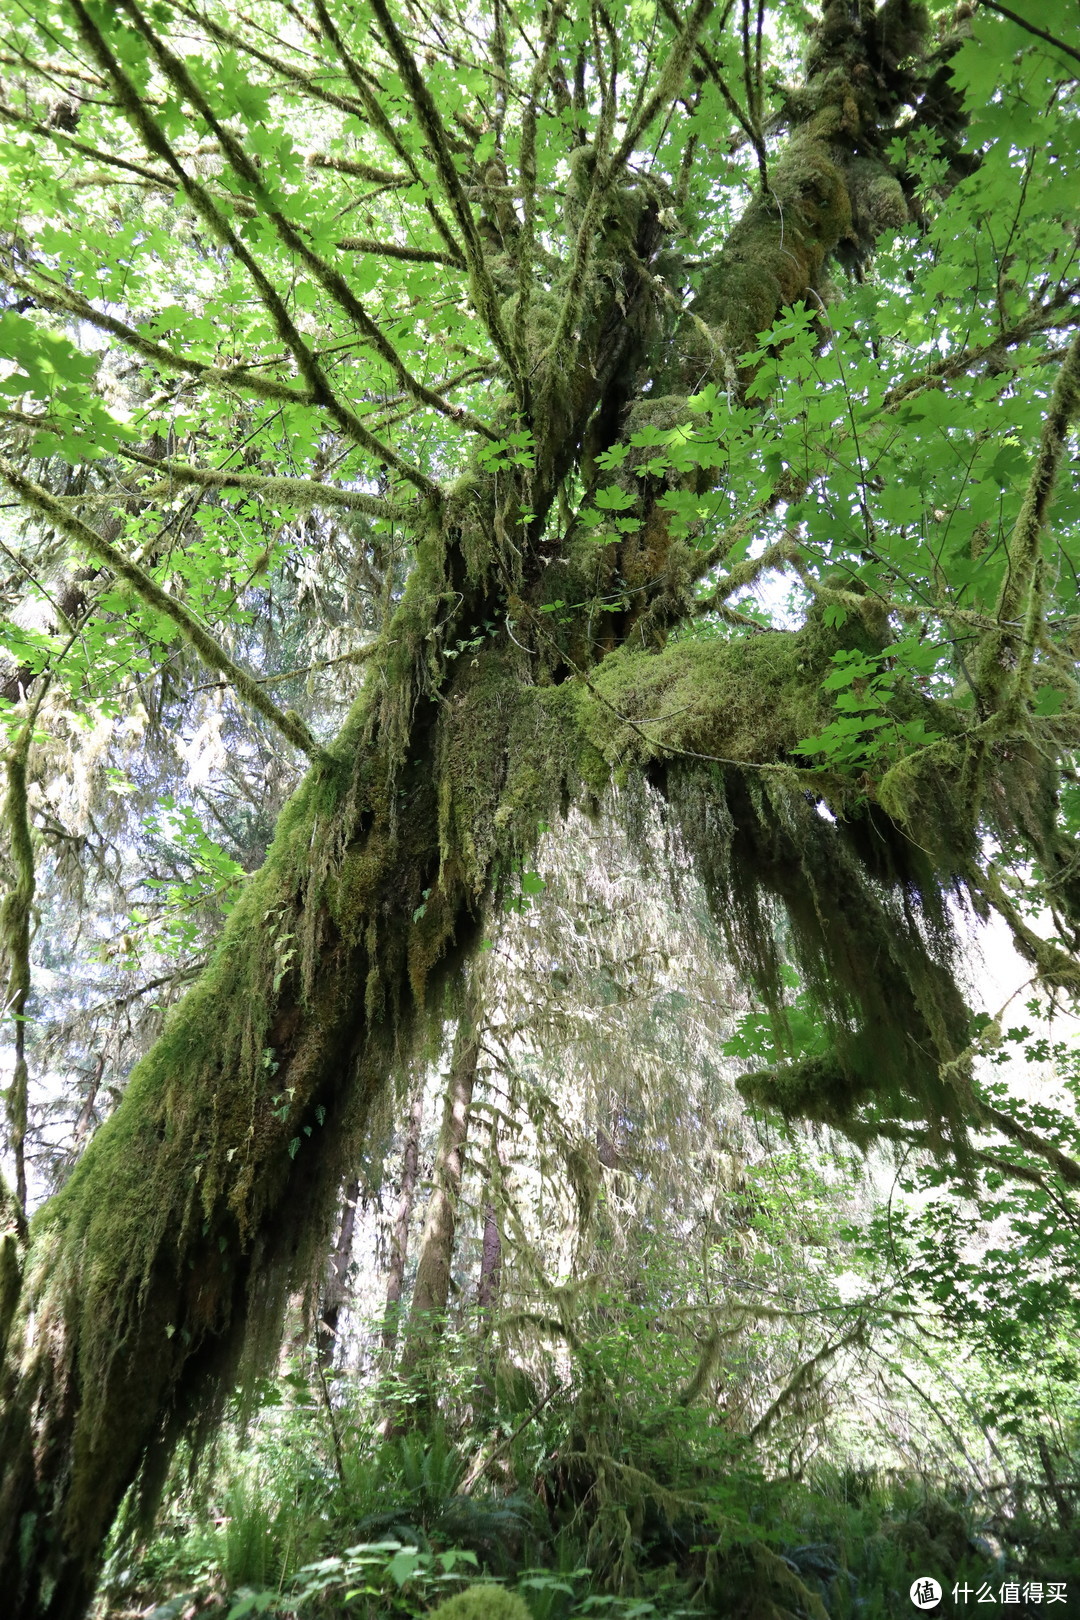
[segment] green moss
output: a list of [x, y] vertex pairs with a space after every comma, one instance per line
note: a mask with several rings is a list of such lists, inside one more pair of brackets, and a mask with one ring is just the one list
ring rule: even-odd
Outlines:
[[870, 1092], [960, 1129], [962, 1073], [946, 1069], [966, 1044], [967, 1010], [953, 976], [947, 898], [955, 884], [955, 869], [915, 846], [874, 807], [837, 782], [837, 821], [822, 819], [792, 749], [824, 719], [821, 679], [841, 641], [880, 649], [882, 628], [853, 619], [839, 631], [828, 630], [816, 612], [799, 633], [768, 633], [729, 642], [676, 641], [659, 653], [620, 652], [605, 660], [575, 692], [582, 736], [630, 786], [646, 771], [663, 796], [673, 833], [695, 863], [733, 958], [771, 1011], [782, 1038], [785, 1025], [783, 959], [792, 959], [831, 1036], [833, 1059], [785, 1073], [780, 1089], [792, 1113], [805, 1103], [813, 1117], [848, 1118]]
[[823, 711], [820, 684], [824, 666], [813, 632], [800, 636], [780, 632], [731, 641], [677, 641], [658, 653], [622, 651], [602, 663], [592, 677], [592, 691], [582, 698], [581, 719], [589, 740], [614, 768], [669, 756], [673, 748], [733, 761], [781, 760], [820, 722]]
[[522, 1598], [503, 1587], [492, 1585], [473, 1585], [438, 1605], [432, 1613], [433, 1620], [474, 1620], [531, 1620], [530, 1611]]
[[[768, 329], [784, 307], [799, 302], [823, 280], [827, 258], [852, 230], [851, 204], [845, 174], [832, 153], [829, 125], [838, 116], [833, 109], [792, 139], [772, 175], [769, 195], [757, 199], [732, 233], [718, 263], [705, 273], [693, 311], [719, 332], [722, 345], [734, 362], [743, 351], [755, 348], [757, 334]], [[693, 333], [687, 332], [685, 340], [693, 344]], [[703, 356], [711, 365], [713, 356]]]

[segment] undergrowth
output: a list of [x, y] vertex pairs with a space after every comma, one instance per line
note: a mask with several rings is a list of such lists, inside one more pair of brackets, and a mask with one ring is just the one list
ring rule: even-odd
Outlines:
[[[637, 1410], [631, 1422], [599, 1402], [596, 1382], [558, 1392], [540, 1411], [516, 1412], [506, 1400], [477, 1401], [452, 1431], [443, 1423], [394, 1435], [380, 1433], [387, 1392], [337, 1387], [329, 1403], [298, 1367], [262, 1388], [263, 1404], [245, 1435], [237, 1427], [192, 1478], [178, 1470], [153, 1536], [137, 1545], [118, 1537], [100, 1590], [96, 1620], [145, 1614], [155, 1620], [311, 1616], [329, 1620], [423, 1615], [468, 1590], [445, 1617], [496, 1620], [526, 1612], [535, 1620], [592, 1615], [624, 1620], [716, 1614], [738, 1620], [884, 1620], [907, 1611], [909, 1585], [918, 1575], [998, 1593], [1004, 1582], [1080, 1578], [1080, 1551], [1069, 1518], [1055, 1515], [1049, 1493], [976, 1494], [962, 1484], [925, 1474], [818, 1462], [801, 1477], [767, 1477], [742, 1442], [718, 1427], [706, 1411]], [[516, 1593], [527, 1608], [505, 1608], [503, 1594]]]

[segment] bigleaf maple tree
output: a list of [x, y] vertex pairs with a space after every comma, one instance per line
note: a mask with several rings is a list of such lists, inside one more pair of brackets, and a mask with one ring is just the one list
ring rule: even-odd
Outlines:
[[[1003, 916], [1041, 986], [1063, 996], [1080, 986], [1076, 674], [1078, 522], [1070, 433], [1080, 397], [1078, 17], [1023, 1], [943, 10], [912, 0], [695, 0], [515, 0], [227, 5], [27, 0], [5, 25], [0, 240], [3, 480], [25, 525], [7, 549], [26, 608], [3, 621], [9, 881], [2, 917], [15, 1070], [8, 1095], [14, 1177], [0, 1253], [0, 1582], [14, 1620], [83, 1613], [116, 1510], [133, 1485], [150, 1501], [178, 1435], [207, 1428], [238, 1373], [273, 1350], [287, 1292], [309, 1275], [372, 1110], [445, 985], [481, 939], [483, 911], [569, 804], [660, 817], [705, 884], [733, 959], [772, 1020], [768, 1063], [742, 1082], [755, 1099], [868, 1138], [900, 1129], [963, 1161], [969, 1132], [993, 1127], [1067, 1177], [1061, 1153], [979, 1093], [970, 1066], [996, 1032], [973, 1023], [956, 976], [958, 903]], [[120, 723], [131, 679], [177, 642], [308, 763], [260, 869], [246, 881], [213, 955], [60, 1190], [26, 1220], [26, 1037], [38, 827], [31, 792], [48, 701]], [[245, 659], [242, 585], [342, 539], [383, 584], [380, 613], [364, 608], [339, 680], [353, 702], [340, 728], [276, 703], [270, 673]], [[814, 1030], [785, 1016], [791, 963]]]

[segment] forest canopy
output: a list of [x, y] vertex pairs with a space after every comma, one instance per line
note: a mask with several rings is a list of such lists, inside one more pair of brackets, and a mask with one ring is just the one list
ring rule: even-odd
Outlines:
[[[0, 1583], [13, 1620], [76, 1620], [91, 1604], [121, 1511], [136, 1538], [243, 1389], [250, 1410], [300, 1300], [321, 1319], [317, 1366], [341, 1489], [346, 1471], [331, 1388], [357, 1200], [403, 1199], [380, 1349], [399, 1391], [377, 1396], [385, 1446], [446, 1445], [450, 1406], [478, 1429], [529, 1360], [508, 1324], [563, 1343], [557, 1381], [490, 1425], [492, 1455], [445, 1489], [456, 1500], [563, 1410], [566, 1443], [532, 1498], [598, 1514], [583, 1545], [616, 1602], [667, 1524], [686, 1613], [849, 1614], [853, 1591], [747, 1529], [739, 1547], [762, 1606], [739, 1610], [696, 1495], [644, 1454], [691, 1409], [764, 1483], [782, 1473], [782, 1420], [873, 1338], [866, 1303], [814, 1348], [780, 1324], [741, 1385], [743, 1285], [694, 1272], [640, 1235], [682, 1221], [722, 1184], [727, 1213], [701, 1251], [750, 1226], [782, 1272], [784, 1194], [840, 1204], [898, 1154], [914, 1184], [949, 1188], [935, 1237], [867, 1216], [859, 1243], [905, 1275], [873, 1320], [885, 1333], [923, 1298], [994, 1358], [1029, 1355], [1036, 1320], [1076, 1370], [1076, 1059], [1042, 1024], [1080, 991], [1080, 578], [1077, 8], [889, 0], [549, 0], [198, 3], [30, 0], [4, 8], [0, 114], [0, 722], [4, 729], [2, 948], [9, 1071], [0, 1209]], [[596, 1414], [610, 1404], [609, 1315], [634, 1300], [699, 1313], [671, 1352], [678, 1399], [621, 1455]], [[464, 1184], [482, 1163], [477, 1371], [438, 1402]], [[423, 1088], [442, 1064], [445, 1101], [403, 1343], [398, 1345]], [[1019, 953], [1029, 1014], [978, 1005], [969, 941], [993, 923]], [[1046, 1442], [1044, 1398], [1025, 1440], [1065, 1543], [1074, 1507]], [[1012, 1222], [982, 1294], [963, 1224]], [[796, 1295], [754, 1319], [789, 1325], [821, 1303], [811, 1268], [790, 1260]], [[1053, 1096], [1001, 1078], [1023, 1050], [1057, 1066]], [[603, 1310], [575, 1288], [603, 1272], [613, 1291]]]

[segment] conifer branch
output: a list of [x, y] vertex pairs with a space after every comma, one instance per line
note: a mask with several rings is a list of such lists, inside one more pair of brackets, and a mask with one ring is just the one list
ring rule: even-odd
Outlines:
[[140, 566], [71, 512], [65, 503], [25, 475], [5, 457], [0, 457], [0, 475], [31, 509], [49, 520], [58, 530], [125, 581], [145, 603], [175, 623], [208, 667], [224, 676], [247, 703], [274, 725], [292, 744], [314, 759], [324, 757], [303, 719], [293, 711], [283, 712], [266, 694], [261, 684], [228, 655], [192, 611], [172, 597]]

